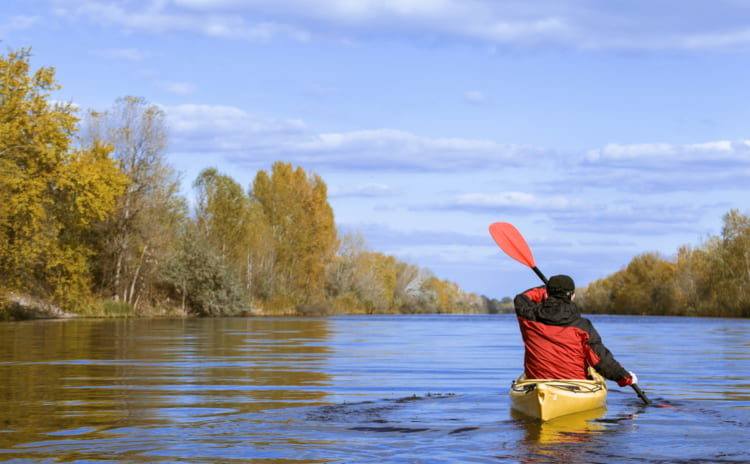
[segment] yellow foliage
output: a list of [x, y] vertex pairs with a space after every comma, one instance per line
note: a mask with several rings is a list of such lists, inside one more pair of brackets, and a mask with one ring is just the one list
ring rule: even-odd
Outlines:
[[97, 145], [86, 149], [73, 149], [77, 120], [71, 104], [49, 103], [49, 92], [58, 89], [52, 68], [40, 68], [33, 76], [29, 75], [28, 50], [23, 49], [0, 58], [0, 272], [5, 277], [8, 290], [22, 290], [33, 289], [50, 293], [58, 302], [66, 303], [89, 294], [90, 270], [87, 261], [91, 253], [91, 227], [93, 222], [104, 218], [110, 213], [125, 184], [125, 179], [108, 156], [110, 148]]
[[732, 210], [723, 217], [724, 223], [721, 236], [711, 236], [699, 247], [681, 246], [674, 259], [665, 259], [654, 253], [644, 253], [633, 258], [626, 268], [591, 284], [581, 294], [580, 300], [586, 311], [608, 313], [738, 317], [750, 317], [750, 218], [736, 210]]
[[333, 261], [338, 244], [333, 212], [327, 200], [327, 187], [318, 175], [308, 176], [301, 167], [294, 169], [290, 163], [277, 162], [273, 164], [271, 176], [263, 170], [257, 174], [253, 184], [252, 199], [260, 204], [272, 236], [274, 255], [274, 294], [285, 293], [297, 305], [315, 303], [324, 300], [326, 270]]

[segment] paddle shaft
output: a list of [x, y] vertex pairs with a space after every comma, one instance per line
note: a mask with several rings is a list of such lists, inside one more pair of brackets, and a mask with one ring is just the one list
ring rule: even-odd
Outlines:
[[535, 266], [531, 267], [531, 268], [542, 281], [546, 286], [548, 283], [548, 281], [544, 274]]
[[641, 400], [647, 405], [651, 403], [651, 402], [647, 397], [643, 391], [641, 390], [637, 384], [632, 384], [631, 386]]

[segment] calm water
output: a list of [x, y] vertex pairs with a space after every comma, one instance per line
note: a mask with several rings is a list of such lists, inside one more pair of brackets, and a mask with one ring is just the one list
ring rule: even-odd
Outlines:
[[489, 316], [415, 316], [343, 317], [316, 319], [248, 319], [57, 321], [0, 323], [0, 462], [25, 463], [295, 463], [619, 463], [739, 463], [750, 462], [750, 321], [682, 318], [592, 317], [606, 343], [624, 365], [638, 374], [642, 388], [658, 406], [644, 407], [631, 389], [621, 389], [611, 382], [607, 410], [545, 424], [511, 414], [506, 389], [521, 370], [522, 350], [514, 316]]

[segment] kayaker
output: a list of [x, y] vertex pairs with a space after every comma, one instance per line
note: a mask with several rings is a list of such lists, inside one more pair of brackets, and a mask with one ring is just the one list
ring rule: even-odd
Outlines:
[[602, 342], [601, 338], [590, 321], [582, 316], [575, 302], [575, 285], [573, 279], [566, 275], [555, 275], [550, 278], [547, 285], [530, 289], [516, 296], [513, 301], [525, 347], [524, 364], [526, 379], [587, 379], [587, 366], [592, 367], [604, 377], [617, 383], [622, 387], [637, 383], [637, 376], [622, 367]]

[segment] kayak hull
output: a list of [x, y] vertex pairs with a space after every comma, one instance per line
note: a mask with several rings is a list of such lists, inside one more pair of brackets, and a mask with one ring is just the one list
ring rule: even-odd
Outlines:
[[526, 379], [523, 373], [512, 385], [509, 393], [512, 408], [528, 416], [546, 421], [567, 415], [604, 407], [606, 405], [607, 389], [606, 381], [592, 369], [589, 369], [591, 380], [563, 379]]

